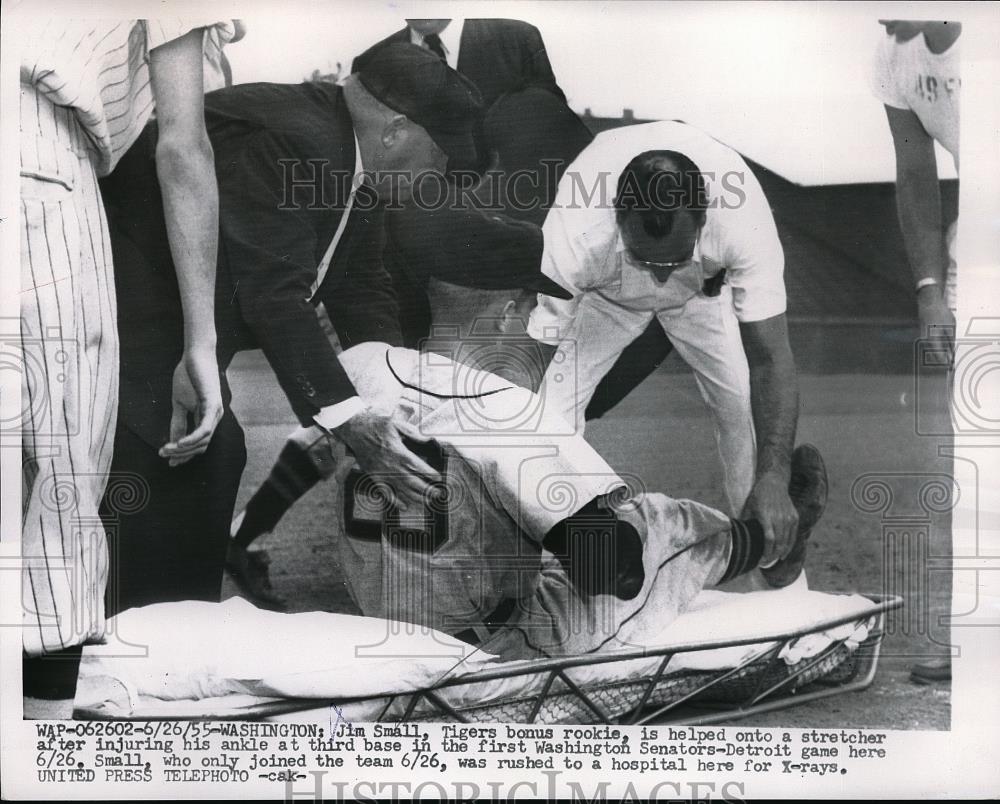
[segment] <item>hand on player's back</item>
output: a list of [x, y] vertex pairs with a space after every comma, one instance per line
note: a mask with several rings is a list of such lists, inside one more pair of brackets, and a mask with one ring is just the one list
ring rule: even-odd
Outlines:
[[423, 505], [432, 483], [442, 480], [440, 474], [406, 446], [403, 441], [404, 436], [419, 442], [430, 441], [414, 429], [393, 421], [390, 417], [367, 410], [356, 415], [333, 431], [353, 452], [360, 468], [370, 475], [388, 484], [393, 490], [401, 508]]

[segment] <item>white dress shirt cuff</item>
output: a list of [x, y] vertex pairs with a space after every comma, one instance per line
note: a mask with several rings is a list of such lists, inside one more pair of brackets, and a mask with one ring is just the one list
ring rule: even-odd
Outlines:
[[568, 329], [569, 322], [554, 314], [551, 310], [546, 310], [537, 305], [530, 315], [527, 328], [527, 334], [536, 341], [550, 345], [557, 346], [565, 336]]
[[332, 405], [324, 407], [312, 418], [324, 430], [333, 430], [369, 407], [359, 396], [354, 396]]

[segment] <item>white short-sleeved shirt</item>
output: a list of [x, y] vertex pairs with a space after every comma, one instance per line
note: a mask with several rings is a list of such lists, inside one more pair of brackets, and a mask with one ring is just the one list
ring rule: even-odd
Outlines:
[[[725, 270], [739, 322], [761, 321], [786, 311], [783, 252], [770, 208], [757, 179], [739, 154], [695, 127], [677, 122], [659, 122], [615, 129], [600, 134], [566, 170], [544, 224], [543, 272], [575, 295], [569, 301], [541, 295], [529, 323], [529, 333], [534, 339], [553, 344], [566, 334], [582, 294], [595, 291], [620, 306], [639, 311], [658, 311], [679, 308], [701, 291], [705, 280]], [[658, 282], [652, 273], [628, 263], [613, 207], [619, 175], [634, 157], [649, 150], [672, 150], [688, 156], [706, 177], [709, 207], [692, 265], [673, 272], [665, 283]]]
[[233, 38], [235, 31], [232, 21], [206, 21], [186, 19], [120, 20], [51, 20], [32, 25], [25, 33], [20, 64], [20, 83], [31, 85], [55, 105], [73, 108], [78, 121], [95, 148], [94, 168], [99, 176], [107, 175], [135, 140], [152, 115], [154, 103], [148, 64], [150, 51], [198, 28], [205, 28], [203, 47], [211, 51], [221, 47]]
[[205, 93], [227, 87], [226, 71], [223, 66], [225, 60], [224, 47], [230, 41], [226, 37], [226, 32], [224, 28], [214, 26], [209, 28], [204, 47], [203, 84]]
[[930, 136], [951, 153], [957, 164], [959, 159], [960, 63], [959, 40], [940, 55], [930, 51], [922, 33], [900, 44], [893, 35], [886, 34], [877, 48], [872, 71], [872, 91], [883, 104], [894, 108], [912, 110]]

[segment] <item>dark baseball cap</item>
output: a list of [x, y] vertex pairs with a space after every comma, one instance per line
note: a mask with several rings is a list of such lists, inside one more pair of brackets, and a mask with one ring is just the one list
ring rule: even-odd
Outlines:
[[451, 163], [472, 164], [476, 155], [473, 132], [476, 121], [481, 117], [483, 108], [481, 94], [471, 81], [451, 68], [434, 53], [417, 45], [406, 43], [394, 43], [375, 52], [359, 67], [357, 74], [364, 88], [380, 102], [424, 128], [437, 145], [447, 154]]
[[543, 237], [540, 227], [498, 213], [450, 204], [427, 210], [412, 201], [403, 208], [387, 211], [385, 222], [389, 246], [402, 258], [405, 271], [416, 284], [424, 287], [430, 277], [462, 287], [491, 290], [524, 289], [563, 299], [571, 299], [573, 295], [541, 272]]

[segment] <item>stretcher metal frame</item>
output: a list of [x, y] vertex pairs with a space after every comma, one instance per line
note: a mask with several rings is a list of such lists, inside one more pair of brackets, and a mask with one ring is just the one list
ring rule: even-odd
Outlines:
[[[383, 711], [388, 712], [395, 698], [410, 697], [400, 721], [404, 722], [412, 717], [423, 698], [449, 721], [470, 722], [463, 712], [447, 702], [439, 692], [444, 689], [478, 682], [543, 673], [547, 675], [527, 723], [534, 723], [557, 679], [564, 685], [557, 694], [573, 693], [593, 714], [597, 724], [643, 725], [648, 723], [686, 725], [701, 725], [723, 722], [817, 700], [837, 694], [865, 689], [873, 682], [877, 668], [887, 612], [901, 607], [904, 601], [899, 596], [867, 595], [873, 604], [871, 608], [848, 616], [827, 620], [809, 627], [747, 639], [723, 640], [677, 645], [666, 648], [647, 648], [581, 656], [505, 663], [502, 668], [484, 670], [448, 680], [422, 690], [391, 698]], [[801, 661], [784, 677], [767, 685], [768, 671], [783, 664], [780, 654], [790, 644], [802, 636], [870, 618], [876, 618], [867, 638], [854, 654], [861, 662], [849, 681], [795, 695], [795, 682], [820, 663], [842, 641], [836, 641], [811, 659]], [[662, 656], [654, 674], [645, 681], [645, 689], [638, 704], [630, 714], [616, 715], [607, 714], [592, 697], [565, 673], [569, 668], [627, 661]], [[647, 712], [646, 705], [673, 657], [677, 654], [772, 642], [776, 643], [729, 669], [704, 672], [712, 677], [696, 689]], [[670, 712], [737, 676], [744, 668], [761, 664], [760, 680], [744, 701], [716, 712], [668, 717]], [[776, 698], [783, 691], [789, 693]], [[421, 713], [421, 720], [429, 719]]]
[[[526, 723], [538, 723], [537, 717], [551, 696], [572, 696], [590, 712], [596, 724], [640, 725], [649, 723], [679, 725], [704, 725], [731, 721], [867, 688], [875, 679], [887, 613], [904, 605], [901, 596], [866, 595], [873, 605], [850, 615], [828, 619], [805, 628], [771, 633], [744, 639], [727, 639], [654, 648], [641, 648], [550, 659], [516, 661], [458, 676], [451, 676], [421, 689], [403, 693], [333, 699], [279, 699], [254, 705], [220, 718], [234, 720], [252, 720], [362, 702], [388, 699], [375, 722], [405, 722], [411, 720], [469, 723], [468, 709], [450, 704], [443, 695], [447, 689], [483, 682], [545, 674], [540, 690], [526, 695], [535, 699]], [[789, 668], [779, 656], [785, 648], [799, 638], [851, 622], [873, 621], [866, 640], [858, 646], [851, 658], [858, 661], [848, 680], [824, 682], [822, 675], [805, 682], [814, 688], [799, 692], [797, 683], [847, 640], [835, 640], [820, 653]], [[624, 662], [661, 657], [652, 676], [628, 681], [645, 685], [637, 704], [624, 714], [607, 713], [594, 698], [594, 690], [584, 689], [567, 674], [572, 668]], [[695, 671], [707, 677], [703, 683], [676, 698], [658, 705], [649, 703], [659, 682], [668, 678], [667, 666], [675, 655], [755, 644], [766, 646], [735, 667], [716, 670]], [[741, 701], [718, 704], [696, 701], [714, 688], [720, 689], [750, 667], [760, 675], [749, 692]], [[135, 720], [215, 720], [219, 717], [157, 715], [131, 717]], [[674, 711], [691, 702], [711, 711]], [[110, 715], [90, 711], [84, 715], [90, 719], [116, 719]]]

